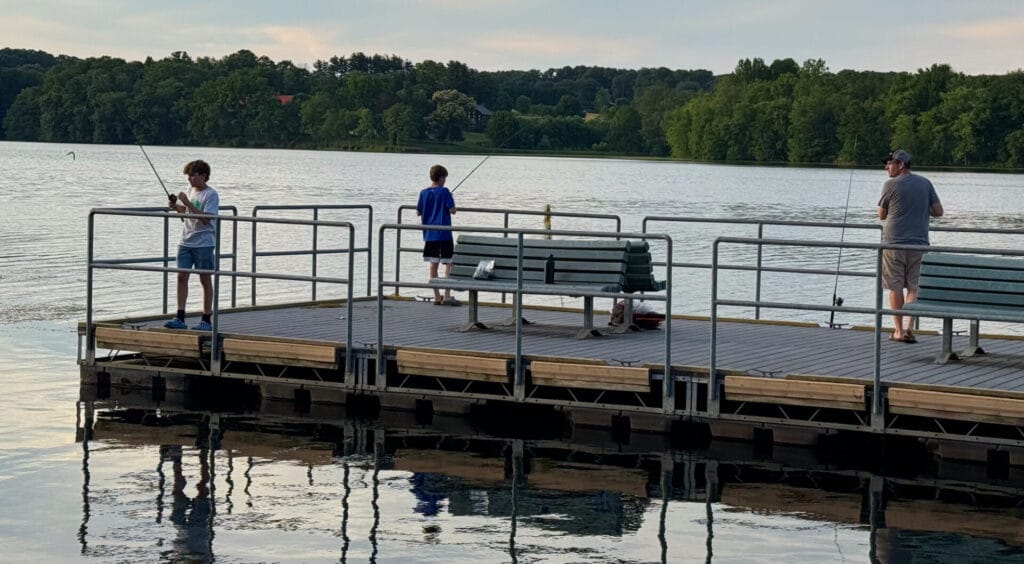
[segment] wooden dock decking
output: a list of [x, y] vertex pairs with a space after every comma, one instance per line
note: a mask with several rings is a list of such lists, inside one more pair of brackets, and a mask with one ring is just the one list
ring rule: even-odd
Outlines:
[[[755, 423], [792, 422], [824, 429], [869, 429], [870, 407], [863, 399], [873, 383], [875, 333], [871, 330], [831, 329], [796, 323], [719, 319], [717, 334], [717, 368], [726, 375], [724, 400], [733, 406], [719, 414], [694, 414], [697, 418], [739, 420]], [[985, 438], [999, 444], [1024, 445], [1024, 338], [985, 338], [982, 343], [988, 354], [942, 365], [933, 362], [941, 344], [939, 335], [919, 334], [917, 344], [887, 341], [887, 333], [882, 335], [881, 380], [885, 388], [937, 392], [940, 396], [923, 399], [910, 393], [893, 398], [887, 417], [947, 419], [999, 425], [1002, 430]], [[551, 384], [553, 377], [565, 377], [563, 387], [606, 388], [610, 393], [635, 394], [640, 402], [632, 410], [658, 414], [665, 359], [665, 334], [663, 330], [618, 333], [587, 339], [575, 338], [582, 321], [581, 311], [562, 308], [525, 308], [524, 317], [533, 323], [523, 327], [522, 356], [528, 363], [538, 362], [537, 385]], [[347, 310], [343, 303], [319, 303], [221, 311], [218, 318], [226, 361], [224, 372], [232, 372], [231, 362], [272, 362], [275, 354], [280, 365], [343, 370]], [[479, 316], [491, 329], [465, 332], [466, 307], [441, 306], [406, 298], [384, 299], [384, 350], [391, 354], [406, 350], [508, 360], [515, 356], [515, 328], [495, 324], [510, 317], [511, 307], [499, 304], [481, 304]], [[711, 349], [709, 319], [673, 318], [671, 336], [671, 361], [675, 381], [692, 380], [688, 394], [705, 395]], [[377, 300], [357, 299], [353, 304], [353, 353], [361, 359], [360, 370], [369, 372], [377, 353]], [[193, 332], [163, 330], [163, 319], [106, 320], [97, 326], [119, 328], [142, 332], [140, 343], [153, 342], [152, 335], [209, 336]], [[484, 384], [502, 387], [501, 363], [474, 370], [463, 365], [450, 376], [473, 381], [476, 372]], [[790, 392], [775, 385], [772, 390], [751, 392], [743, 380], [728, 381], [729, 375], [807, 383]], [[622, 407], [600, 398], [583, 399], [570, 389], [564, 400], [544, 400], [550, 403], [581, 406], [622, 414]], [[421, 377], [442, 376], [430, 362], [398, 358], [391, 370]], [[596, 386], [584, 386], [586, 366], [636, 369], [621, 372], [622, 385], [599, 385], [620, 375], [595, 375]], [[160, 364], [134, 364], [113, 358], [97, 359], [96, 369], [161, 371]], [[950, 433], [940, 424], [901, 429], [901, 433], [942, 436]], [[967, 408], [966, 418], [955, 406], [945, 411], [942, 405], [961, 401], [967, 395], [986, 405]], [[820, 410], [858, 413], [853, 420], [821, 418]], [[245, 378], [258, 384], [282, 379], [261, 370]], [[293, 386], [330, 386], [344, 377], [334, 380], [316, 378], [305, 383], [288, 380]], [[494, 399], [515, 401], [508, 387], [493, 392]], [[432, 396], [458, 396], [460, 392], [442, 385]], [[144, 347], [117, 346], [98, 338], [102, 347], [132, 351]], [[180, 361], [195, 355], [167, 353], [158, 348], [149, 354], [174, 356]], [[976, 429], [953, 432], [977, 442]], [[650, 395], [642, 394], [643, 381], [650, 374]], [[967, 335], [954, 337], [954, 346], [967, 345]], [[468, 396], [486, 398], [492, 391], [473, 391]], [[662, 418], [679, 419], [679, 413], [668, 409]], [[768, 411], [745, 408], [748, 403], [772, 408]], [[401, 390], [422, 398], [423, 390]], [[601, 328], [606, 314], [599, 313], [597, 325]], [[388, 389], [401, 389], [388, 379]]]
[[[803, 324], [720, 320], [718, 335], [718, 365], [723, 372], [773, 377], [808, 375], [837, 380], [861, 380], [870, 384], [873, 378], [873, 334], [870, 330], [830, 329]], [[918, 344], [890, 342], [885, 334], [882, 343], [882, 378], [883, 382], [1017, 393], [1024, 399], [1024, 339], [1011, 337], [988, 338], [983, 341], [988, 354], [942, 365], [933, 362], [941, 344], [939, 335], [919, 334]], [[659, 365], [664, 363], [664, 336], [661, 330], [632, 332], [582, 340], [574, 338], [582, 316], [581, 312], [526, 308], [523, 316], [533, 323], [524, 327], [523, 354], [535, 358], [581, 359], [616, 365]], [[404, 299], [386, 299], [385, 303], [385, 348], [418, 348], [509, 355], [514, 353], [514, 328], [492, 325], [489, 330], [462, 332], [466, 309]], [[343, 346], [347, 338], [344, 306], [303, 305], [250, 310], [226, 311], [220, 314], [220, 333], [224, 335], [322, 341]], [[677, 318], [672, 321], [672, 365], [708, 370], [710, 351], [710, 323], [705, 319]], [[353, 305], [355, 348], [376, 348], [376, 300], [357, 300]], [[489, 324], [509, 318], [509, 306], [481, 305], [480, 320]], [[125, 326], [143, 330], [162, 328], [163, 319], [139, 322], [126, 321]], [[967, 335], [954, 337], [954, 347], [967, 345]], [[174, 334], [197, 335], [191, 332], [170, 332]]]

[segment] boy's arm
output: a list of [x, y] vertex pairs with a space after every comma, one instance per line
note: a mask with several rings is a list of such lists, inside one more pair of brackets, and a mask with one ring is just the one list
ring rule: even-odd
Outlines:
[[[203, 214], [208, 213], [197, 208], [189, 201], [186, 193], [182, 191], [178, 196], [179, 201], [185, 205], [181, 206], [178, 206], [178, 211], [182, 213], [199, 214]], [[210, 218], [196, 218], [199, 223], [203, 225], [208, 225], [210, 222]]]

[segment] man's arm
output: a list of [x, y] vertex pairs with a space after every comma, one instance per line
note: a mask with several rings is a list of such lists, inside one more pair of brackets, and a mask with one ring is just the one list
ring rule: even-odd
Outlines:
[[878, 212], [878, 219], [883, 220], [887, 219], [888, 212], [886, 208], [880, 206], [880, 207], [877, 208]]
[[943, 216], [944, 212], [943, 206], [942, 206], [941, 202], [937, 202], [930, 207], [930, 215], [933, 217], [939, 217]]

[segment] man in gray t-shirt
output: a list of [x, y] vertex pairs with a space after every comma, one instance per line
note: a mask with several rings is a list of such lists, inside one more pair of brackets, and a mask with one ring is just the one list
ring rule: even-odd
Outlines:
[[[878, 205], [878, 217], [883, 221], [882, 244], [919, 245], [928, 246], [928, 230], [930, 218], [943, 216], [943, 207], [931, 182], [925, 177], [911, 173], [910, 155], [905, 150], [897, 150], [890, 153], [884, 161], [890, 179], [885, 183]], [[882, 277], [883, 287], [890, 289], [890, 309], [901, 309], [905, 303], [916, 301], [923, 250], [883, 250], [883, 268]], [[912, 318], [908, 317], [904, 326], [904, 316], [896, 315], [892, 340], [912, 343], [916, 341], [911, 329]]]

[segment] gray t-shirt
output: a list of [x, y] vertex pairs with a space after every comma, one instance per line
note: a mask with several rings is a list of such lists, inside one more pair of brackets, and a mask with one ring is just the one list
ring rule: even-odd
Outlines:
[[[186, 218], [184, 224], [179, 245], [186, 247], [214, 247], [216, 243], [216, 219], [212, 220], [206, 225], [201, 224], [197, 219]], [[189, 188], [188, 195], [190, 202], [198, 209], [204, 213], [216, 216], [219, 212], [219, 197], [215, 189], [208, 185], [204, 190], [197, 190], [193, 187]]]
[[883, 224], [882, 243], [917, 245], [929, 245], [928, 230], [931, 206], [940, 202], [932, 183], [924, 177], [912, 173], [891, 178], [885, 184], [877, 207], [887, 209], [887, 217]]

